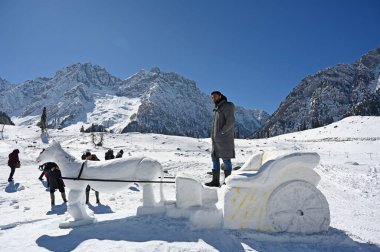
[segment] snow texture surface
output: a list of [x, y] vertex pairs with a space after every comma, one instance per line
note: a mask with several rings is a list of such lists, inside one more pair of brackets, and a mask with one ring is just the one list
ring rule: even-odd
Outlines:
[[[42, 148], [46, 148], [54, 140], [60, 143], [66, 152], [78, 159], [86, 148], [102, 159], [109, 147], [117, 151], [123, 148], [125, 157], [136, 157], [145, 156], [159, 161], [168, 178], [185, 172], [202, 183], [210, 181], [211, 177], [207, 173], [212, 168], [210, 156], [211, 143], [209, 139], [201, 139], [153, 134], [128, 133], [124, 134], [106, 134], [103, 147], [94, 147], [89, 134], [79, 133], [80, 123], [60, 130], [49, 130], [47, 138], [42, 141], [39, 127], [30, 126], [6, 126], [4, 133], [5, 140], [0, 140], [0, 187], [0, 251], [168, 251], [349, 251], [380, 251], [380, 211], [380, 182], [379, 178], [380, 164], [380, 137], [379, 133], [380, 121], [378, 117], [349, 117], [331, 125], [311, 130], [258, 140], [236, 140], [236, 157], [233, 161], [234, 166], [241, 166], [255, 153], [261, 150], [265, 152], [317, 152], [320, 156], [320, 163], [314, 170], [322, 177], [316, 188], [325, 196], [330, 208], [330, 229], [318, 234], [269, 233], [243, 229], [230, 230], [213, 226], [217, 223], [220, 206], [215, 204], [215, 191], [202, 189], [202, 207], [179, 209], [175, 206], [176, 189], [174, 184], [164, 184], [163, 189], [166, 198], [165, 207], [174, 211], [165, 214], [137, 215], [143, 192], [142, 185], [133, 183], [119, 192], [100, 192], [100, 204], [95, 204], [94, 191], [90, 191], [90, 204], [84, 206], [90, 215], [98, 220], [94, 224], [72, 228], [60, 229], [59, 224], [67, 220], [67, 205], [60, 200], [59, 192], [56, 192], [56, 205], [51, 207], [45, 181], [40, 182], [37, 178], [40, 174], [36, 160]], [[20, 149], [21, 168], [17, 169], [12, 184], [6, 181], [10, 170], [6, 163], [9, 153], [16, 148]], [[155, 200], [159, 198], [159, 185], [154, 184], [153, 189]], [[176, 215], [183, 218], [171, 218], [170, 214]], [[277, 227], [281, 228], [283, 223], [279, 222]], [[210, 221], [205, 217], [211, 215]]]

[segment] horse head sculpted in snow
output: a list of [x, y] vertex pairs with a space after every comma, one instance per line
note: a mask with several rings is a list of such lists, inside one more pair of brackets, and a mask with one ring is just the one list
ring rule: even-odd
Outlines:
[[[72, 178], [78, 178], [83, 163], [83, 167], [80, 178], [85, 179], [118, 180], [139, 181], [148, 181], [157, 180], [163, 177], [163, 172], [161, 164], [157, 161], [146, 157], [140, 157], [122, 158], [105, 161], [80, 161], [65, 151], [58, 142], [54, 142], [37, 157], [37, 162], [41, 163], [50, 162], [55, 162], [60, 168], [63, 177]], [[65, 184], [70, 190], [68, 198], [68, 212], [75, 220], [68, 223], [61, 223], [59, 227], [70, 227], [90, 223], [96, 220], [88, 215], [84, 207], [84, 194], [86, 186], [89, 185], [96, 190], [100, 192], [114, 192], [124, 189], [129, 186], [129, 183], [121, 182], [93, 181], [64, 179]], [[143, 206], [138, 209], [140, 213], [149, 212], [149, 209], [162, 205], [164, 200], [161, 182], [160, 187], [160, 202], [156, 201], [151, 183], [141, 183], [143, 190]]]

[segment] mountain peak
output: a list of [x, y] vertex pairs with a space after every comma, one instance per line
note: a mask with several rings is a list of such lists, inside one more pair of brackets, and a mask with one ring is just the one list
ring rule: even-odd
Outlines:
[[150, 72], [159, 74], [161, 72], [159, 67], [155, 66], [151, 68]]
[[106, 69], [97, 65], [90, 63], [75, 63], [64, 68], [56, 72], [54, 79], [61, 79], [70, 80], [74, 83], [79, 82], [84, 84], [88, 86], [96, 86], [100, 88], [106, 86], [112, 86], [116, 83], [122, 82], [119, 78], [115, 77], [108, 73]]
[[380, 63], [380, 46], [379, 46], [373, 50], [370, 51], [366, 54], [361, 57], [357, 62], [359, 65], [363, 65], [367, 67], [371, 70], [375, 70], [375, 69]]

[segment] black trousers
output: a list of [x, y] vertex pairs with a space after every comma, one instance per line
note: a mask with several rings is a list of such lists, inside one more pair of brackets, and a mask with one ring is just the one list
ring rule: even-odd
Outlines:
[[65, 192], [64, 186], [63, 183], [62, 183], [59, 181], [57, 181], [57, 186], [59, 187], [56, 187], [56, 188], [52, 186], [51, 188], [50, 186], [50, 193], [54, 193], [56, 189], [60, 190], [58, 191], [62, 193]]
[[16, 168], [15, 167], [11, 168], [13, 167], [10, 167], [11, 170], [8, 180], [12, 180], [13, 178], [13, 176], [15, 172]]
[[[88, 184], [85, 191], [88, 192], [91, 190], [90, 184], [89, 186]], [[92, 190], [96, 192], [98, 192], [93, 189]]]

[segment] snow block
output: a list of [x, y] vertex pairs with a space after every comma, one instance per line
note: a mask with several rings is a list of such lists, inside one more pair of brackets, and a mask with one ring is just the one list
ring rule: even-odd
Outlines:
[[204, 209], [198, 210], [192, 213], [190, 217], [191, 228], [194, 229], [219, 229], [222, 227], [223, 219], [223, 215], [222, 210], [215, 208], [207, 208], [209, 209]]
[[217, 203], [219, 198], [218, 197], [218, 188], [214, 187], [210, 187], [204, 186], [202, 184], [202, 205], [213, 205]]
[[177, 176], [175, 180], [176, 184], [176, 207], [179, 208], [187, 208], [197, 206], [201, 206], [202, 204], [202, 184], [198, 181], [194, 179], [181, 175], [183, 176]]

